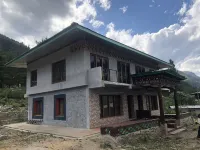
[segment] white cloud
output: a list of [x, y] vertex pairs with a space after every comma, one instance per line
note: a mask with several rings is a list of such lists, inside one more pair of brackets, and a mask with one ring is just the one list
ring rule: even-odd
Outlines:
[[187, 5], [184, 1], [181, 8], [177, 13], [177, 15], [183, 16], [186, 12], [187, 10]]
[[166, 10], [165, 9], [164, 14], [167, 14], [168, 10]]
[[185, 16], [181, 18], [181, 23], [174, 24], [159, 30], [158, 32], [152, 33], [146, 33], [133, 35], [131, 28], [127, 30], [123, 29], [116, 29], [113, 23], [108, 24], [108, 30], [106, 36], [113, 39], [135, 48], [157, 57], [166, 61], [170, 59], [174, 60], [178, 69], [187, 71], [191, 71], [200, 76], [200, 31], [200, 4], [200, 0], [194, 0], [192, 5], [191, 5], [190, 9], [185, 12]]
[[127, 11], [128, 7], [129, 6], [124, 6], [118, 9], [122, 10], [123, 14], [124, 13]]
[[153, 5], [149, 5], [149, 7], [153, 7]]
[[160, 7], [162, 5], [157, 5], [157, 7]]
[[16, 0], [0, 0], [0, 33], [5, 35], [16, 40], [23, 42], [31, 47], [35, 46], [35, 40], [39, 41], [41, 39], [46, 37], [50, 37], [68, 26], [73, 22], [76, 22], [83, 25], [86, 21], [91, 22], [94, 27], [100, 27], [104, 22], [97, 20], [97, 13], [96, 6], [98, 5], [105, 10], [108, 10], [111, 6], [110, 0], [61, 0], [57, 1], [53, 0], [20, 0], [14, 1]]
[[109, 0], [95, 0], [98, 1], [100, 3], [100, 7], [104, 8], [104, 10], [106, 10], [110, 9], [111, 5], [111, 1]]
[[155, 0], [152, 0], [153, 3], [155, 3]]
[[92, 21], [91, 19], [89, 23], [91, 23], [94, 28], [99, 28], [99, 27], [104, 25], [104, 22], [97, 20], [92, 19]]

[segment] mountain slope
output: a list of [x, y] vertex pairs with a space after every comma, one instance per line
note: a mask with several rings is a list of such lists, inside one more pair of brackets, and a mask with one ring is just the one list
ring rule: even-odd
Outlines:
[[5, 35], [0, 34], [0, 52], [2, 51], [10, 54], [14, 57], [18, 56], [24, 52], [30, 49], [30, 48], [23, 44], [24, 43], [19, 43], [19, 42], [14, 40], [10, 38], [5, 36]]
[[195, 74], [195, 73], [187, 71], [179, 71], [180, 74], [186, 77], [186, 80], [182, 81], [180, 85], [179, 86], [179, 90], [184, 91], [186, 93], [192, 93], [200, 90], [200, 77]]

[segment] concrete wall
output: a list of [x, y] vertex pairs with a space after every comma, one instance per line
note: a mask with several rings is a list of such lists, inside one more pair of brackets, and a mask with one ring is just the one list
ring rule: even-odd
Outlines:
[[[69, 48], [65, 48], [52, 54], [42, 58], [29, 64], [28, 63], [27, 74], [27, 95], [39, 93], [52, 91], [76, 87], [80, 86], [87, 85], [87, 76], [88, 64], [88, 60], [86, 61], [85, 57], [86, 55], [84, 50], [80, 50], [72, 52]], [[66, 81], [52, 84], [52, 63], [56, 62], [65, 59], [66, 61]], [[30, 86], [30, 71], [37, 69], [37, 86], [31, 87]]]
[[[80, 88], [75, 88], [67, 90], [56, 91], [48, 93], [44, 93], [31, 96], [28, 97], [28, 111], [29, 109], [28, 116], [28, 120], [32, 120], [32, 112], [33, 102], [33, 98], [42, 97], [44, 98], [44, 101], [43, 124], [55, 125], [59, 125], [63, 126], [79, 128], [89, 128], [89, 118], [87, 114], [89, 114], [88, 101], [88, 89], [85, 87], [78, 87]], [[59, 120], [54, 120], [54, 95], [58, 95], [56, 94], [65, 94], [66, 96], [66, 119], [65, 121]]]
[[88, 77], [87, 81], [88, 79], [88, 84], [89, 88], [96, 88], [104, 86], [102, 79], [102, 69], [101, 67], [97, 67], [95, 68], [89, 69], [88, 72]]
[[[106, 125], [118, 123], [126, 121], [129, 121], [128, 111], [127, 98], [128, 95], [133, 95], [134, 106], [135, 114], [135, 120], [136, 118], [136, 110], [138, 110], [138, 104], [137, 95], [141, 95], [143, 96], [143, 100], [144, 110], [147, 110], [145, 94], [151, 94], [153, 95], [157, 93], [152, 92], [148, 92], [144, 90], [139, 91], [131, 90], [127, 88], [112, 88], [104, 87], [106, 88], [94, 89], [90, 89], [89, 92], [89, 109], [90, 115], [89, 113], [90, 121], [90, 127], [93, 128], [99, 127], [103, 125]], [[121, 116], [117, 116], [105, 118], [100, 118], [100, 95], [121, 95], [123, 112]], [[159, 108], [158, 106], [158, 110], [153, 111], [150, 113], [157, 113], [159, 116]]]

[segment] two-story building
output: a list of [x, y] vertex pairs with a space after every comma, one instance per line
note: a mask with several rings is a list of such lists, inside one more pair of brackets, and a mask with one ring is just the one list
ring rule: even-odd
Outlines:
[[28, 98], [28, 121], [40, 121], [44, 124], [81, 128], [94, 128], [110, 124], [119, 123], [131, 120], [146, 118], [160, 114], [157, 90], [148, 86], [144, 87], [135, 85], [132, 80], [131, 75], [138, 74], [145, 72], [151, 72], [163, 68], [171, 68], [172, 66], [168, 63], [152, 56], [125, 45], [110, 39], [86, 28], [76, 23], [72, 23], [72, 25], [18, 57], [7, 64], [8, 66], [17, 67], [22, 67], [27, 68], [27, 78], [26, 95]]

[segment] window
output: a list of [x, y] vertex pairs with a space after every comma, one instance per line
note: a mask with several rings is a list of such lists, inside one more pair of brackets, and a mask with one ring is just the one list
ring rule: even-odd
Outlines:
[[138, 102], [138, 110], [144, 110], [143, 105], [143, 99], [141, 95], [139, 95], [137, 96]]
[[33, 101], [33, 112], [32, 110], [33, 113], [32, 118], [35, 119], [43, 119], [43, 97], [39, 97], [41, 98], [34, 98]]
[[130, 83], [130, 64], [128, 63], [126, 63], [118, 61], [117, 64], [118, 78], [118, 82], [125, 83]]
[[145, 72], [145, 68], [140, 66], [135, 66], [135, 72], [136, 74], [140, 73]]
[[147, 99], [146, 103], [147, 101], [147, 108], [150, 110], [158, 110], [158, 105], [157, 96], [148, 96], [150, 95], [146, 96], [146, 101]]
[[122, 115], [121, 114], [122, 110], [120, 106], [122, 106], [121, 104], [121, 100], [119, 95], [110, 96], [109, 94], [109, 96], [107, 95], [103, 96], [100, 96], [100, 101], [101, 115], [100, 113], [101, 118], [116, 116]]
[[31, 84], [30, 82], [31, 87], [38, 85], [37, 84], [37, 70], [33, 70], [35, 71], [31, 71]]
[[109, 80], [109, 59], [105, 57], [93, 54], [90, 54], [90, 58], [91, 68], [100, 67], [102, 67], [103, 75], [103, 80]]
[[57, 120], [65, 120], [66, 118], [66, 98], [64, 94], [60, 94], [62, 95], [55, 95], [54, 98], [54, 119]]
[[66, 80], [66, 61], [64, 60], [62, 60], [58, 62], [52, 64], [52, 83], [54, 83], [61, 82]]
[[157, 96], [151, 96], [151, 110], [158, 110], [158, 107]]

